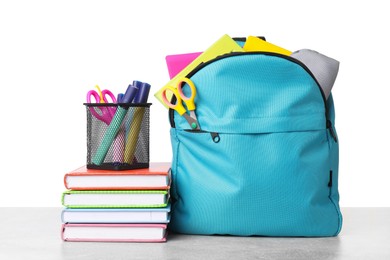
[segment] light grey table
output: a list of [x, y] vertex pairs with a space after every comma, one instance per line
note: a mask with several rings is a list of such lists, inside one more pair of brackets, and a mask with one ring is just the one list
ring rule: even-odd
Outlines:
[[324, 238], [279, 238], [257, 237], [204, 236], [169, 234], [167, 243], [107, 243], [63, 242], [60, 237], [60, 230], [61, 224], [60, 215], [62, 208], [0, 208], [0, 260], [27, 259], [51, 260], [64, 259], [74, 260], [81, 259], [105, 259], [225, 259], [355, 259], [390, 259], [390, 208], [343, 208], [344, 223], [342, 231], [338, 237]]

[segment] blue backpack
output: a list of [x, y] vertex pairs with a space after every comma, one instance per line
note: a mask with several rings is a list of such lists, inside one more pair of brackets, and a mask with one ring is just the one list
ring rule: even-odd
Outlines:
[[172, 213], [169, 228], [174, 232], [190, 234], [224, 234], [242, 236], [335, 236], [341, 231], [342, 217], [339, 206], [338, 173], [339, 145], [335, 127], [335, 114], [332, 95], [326, 98], [317, 80], [305, 64], [292, 57], [274, 53], [258, 52], [241, 52], [224, 55], [200, 65], [187, 76], [197, 88], [196, 105], [196, 114], [201, 130], [192, 130], [186, 120], [174, 111], [170, 109], [171, 137], [173, 155], [171, 199], [172, 203]]

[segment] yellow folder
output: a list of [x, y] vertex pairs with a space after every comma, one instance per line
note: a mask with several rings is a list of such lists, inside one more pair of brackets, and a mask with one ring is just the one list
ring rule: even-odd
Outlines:
[[[242, 52], [244, 51], [229, 35], [225, 34], [218, 40], [200, 55], [186, 67], [173, 78], [163, 87], [157, 92], [154, 95], [162, 104], [168, 108], [162, 101], [162, 93], [165, 87], [170, 86], [176, 88], [178, 83], [200, 64], [208, 61], [218, 56], [232, 52]], [[167, 96], [168, 100], [171, 98]], [[166, 94], [172, 94], [167, 92]]]
[[244, 51], [261, 51], [277, 53], [283, 54], [288, 56], [292, 54], [292, 52], [283, 48], [263, 40], [257, 37], [253, 36], [249, 36], [246, 41], [243, 47]]

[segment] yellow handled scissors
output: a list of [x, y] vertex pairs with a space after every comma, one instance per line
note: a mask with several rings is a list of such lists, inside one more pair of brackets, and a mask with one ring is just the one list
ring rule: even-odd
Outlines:
[[[196, 88], [194, 84], [189, 78], [184, 78], [178, 83], [177, 88], [170, 86], [165, 87], [162, 92], [162, 99], [164, 104], [178, 112], [179, 115], [184, 117], [187, 121], [192, 129], [200, 130], [199, 124], [194, 110], [196, 109], [194, 101], [196, 94]], [[187, 83], [191, 91], [191, 95], [188, 97], [184, 94], [182, 90], [184, 83]], [[172, 104], [168, 99], [166, 93], [168, 89], [176, 98], [176, 103]], [[183, 106], [183, 102], [185, 103], [187, 108]], [[187, 109], [190, 114], [187, 114]]]

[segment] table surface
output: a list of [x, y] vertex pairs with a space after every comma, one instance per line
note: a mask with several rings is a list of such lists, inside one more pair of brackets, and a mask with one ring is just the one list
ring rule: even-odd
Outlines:
[[342, 230], [338, 237], [322, 238], [281, 238], [259, 237], [205, 236], [170, 234], [166, 243], [103, 243], [81, 242], [63, 242], [60, 237], [61, 223], [60, 215], [63, 208], [34, 208], [2, 207], [0, 211], [0, 259], [12, 260], [17, 259], [33, 259], [46, 260], [69, 259], [73, 260], [82, 259], [95, 259], [202, 259], [339, 259], [390, 259], [390, 208], [342, 208], [344, 221]]

